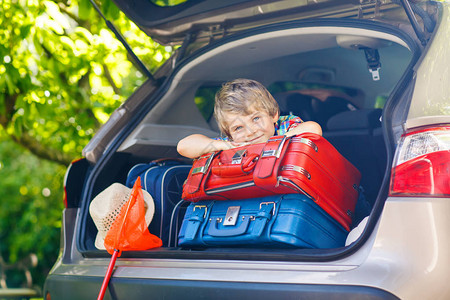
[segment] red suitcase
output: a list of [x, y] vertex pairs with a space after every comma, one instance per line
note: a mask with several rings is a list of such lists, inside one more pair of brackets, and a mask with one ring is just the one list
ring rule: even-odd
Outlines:
[[267, 143], [257, 144], [206, 154], [196, 159], [183, 188], [182, 198], [187, 201], [196, 202], [200, 200], [231, 200], [260, 197], [277, 194], [302, 193], [308, 196], [348, 230], [350, 229], [351, 217], [354, 211], [358, 195], [358, 188], [361, 176], [359, 171], [334, 148], [324, 137], [311, 133], [305, 133], [294, 137], [274, 136]]

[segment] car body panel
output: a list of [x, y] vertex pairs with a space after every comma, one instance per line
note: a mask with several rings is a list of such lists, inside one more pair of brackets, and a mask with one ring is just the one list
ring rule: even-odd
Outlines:
[[450, 40], [450, 8], [447, 4], [442, 12], [441, 23], [437, 30], [424, 58], [417, 69], [417, 73], [416, 82], [406, 123], [406, 128], [412, 128], [430, 124], [437, 124], [450, 123], [450, 85], [449, 81], [450, 71], [450, 57], [448, 47], [442, 46]]
[[[416, 199], [395, 197], [387, 200], [378, 224], [362, 247], [354, 254], [346, 258], [326, 263], [281, 261], [252, 261], [177, 259], [144, 259], [118, 258], [113, 276], [113, 281], [137, 280], [200, 281], [279, 284], [336, 285], [370, 287], [383, 290], [402, 299], [447, 299], [450, 295], [450, 288], [445, 277], [450, 271], [450, 238], [447, 233], [450, 223], [450, 201], [445, 198], [428, 198]], [[60, 261], [52, 271], [48, 281], [64, 276], [69, 282], [72, 276], [78, 281], [96, 281], [100, 287], [101, 280], [104, 276], [109, 258], [83, 258], [77, 255], [74, 248], [77, 258], [68, 265]], [[398, 226], [400, 221], [403, 226]], [[430, 291], [429, 286], [434, 286]]]
[[[240, 299], [244, 297], [256, 297], [260, 299], [297, 299], [300, 294], [302, 298], [316, 298], [337, 300], [360, 299], [375, 300], [399, 299], [385, 291], [374, 288], [355, 286], [288, 284], [249, 283], [209, 281], [169, 280], [149, 279], [125, 279], [120, 281], [111, 279], [108, 292], [105, 299], [109, 299], [109, 292], [114, 299], [143, 299], [147, 298], [156, 299]], [[56, 298], [70, 300], [90, 297], [96, 289], [99, 281], [95, 278], [90, 279], [83, 276], [61, 276], [51, 283], [50, 288], [56, 292], [52, 293]], [[73, 297], [71, 291], [60, 288], [68, 284], [76, 289], [79, 298]]]

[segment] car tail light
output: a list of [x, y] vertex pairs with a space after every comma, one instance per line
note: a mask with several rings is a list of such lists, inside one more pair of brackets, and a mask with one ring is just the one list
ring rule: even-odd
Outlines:
[[67, 188], [66, 188], [68, 180], [67, 179], [70, 172], [70, 170], [74, 162], [73, 160], [66, 171], [63, 182], [63, 198], [64, 208], [68, 208], [68, 195]]
[[450, 127], [434, 127], [411, 132], [402, 136], [394, 161], [392, 172], [390, 187], [390, 196], [412, 196], [435, 197], [450, 196]]

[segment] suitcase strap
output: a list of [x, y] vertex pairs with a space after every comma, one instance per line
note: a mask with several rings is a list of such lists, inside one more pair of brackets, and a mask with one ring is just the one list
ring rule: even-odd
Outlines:
[[189, 240], [193, 240], [196, 236], [198, 232], [200, 227], [203, 223], [208, 213], [208, 206], [204, 205], [194, 205], [192, 213], [188, 221], [191, 225], [187, 227], [185, 234], [185, 239]]
[[[237, 236], [245, 234], [249, 234], [250, 236], [257, 237], [261, 236], [266, 226], [266, 225], [275, 213], [276, 206], [276, 202], [261, 202], [259, 211], [258, 211], [255, 216], [242, 216], [242, 223], [238, 226], [225, 229], [219, 229], [218, 224], [223, 220], [220, 218], [216, 218], [214, 222], [210, 224], [207, 233], [209, 236], [220, 237], [230, 237]], [[249, 233], [248, 230], [250, 222], [253, 222], [253, 227]]]
[[282, 159], [286, 150], [285, 143], [290, 139], [285, 136], [276, 136], [269, 139], [263, 149], [261, 153], [260, 158], [258, 163], [258, 167], [256, 177], [262, 179], [272, 176], [275, 165], [279, 159]]
[[255, 222], [251, 235], [257, 237], [261, 236], [266, 226], [269, 221], [275, 214], [276, 207], [276, 203], [274, 202], [262, 202], [260, 205], [260, 209], [257, 215], [256, 214]]
[[193, 194], [197, 192], [201, 189], [201, 184], [205, 175], [208, 171], [210, 165], [216, 153], [212, 152], [206, 156], [201, 156], [193, 166], [191, 172], [188, 177], [185, 184], [184, 189], [188, 194]]

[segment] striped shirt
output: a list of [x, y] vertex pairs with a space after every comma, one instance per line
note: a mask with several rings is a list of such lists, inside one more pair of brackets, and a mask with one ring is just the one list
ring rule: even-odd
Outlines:
[[286, 116], [280, 116], [276, 124], [275, 125], [275, 135], [283, 135], [287, 133], [290, 130], [296, 127], [301, 123], [304, 121], [299, 117], [292, 115], [288, 115]]

